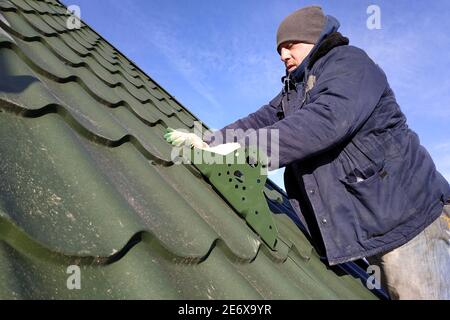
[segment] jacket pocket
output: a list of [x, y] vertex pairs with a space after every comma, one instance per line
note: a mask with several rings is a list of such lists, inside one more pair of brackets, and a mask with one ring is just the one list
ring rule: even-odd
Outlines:
[[396, 172], [393, 168], [390, 163], [385, 160], [362, 169], [353, 168], [355, 169], [343, 178], [339, 179], [344, 185], [347, 190], [356, 210], [355, 216], [359, 223], [363, 235], [367, 240], [376, 237], [384, 235], [406, 221], [412, 214], [408, 208], [406, 191], [397, 183]]

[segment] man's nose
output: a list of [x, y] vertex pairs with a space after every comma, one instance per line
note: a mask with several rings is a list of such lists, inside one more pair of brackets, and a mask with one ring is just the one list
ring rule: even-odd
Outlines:
[[290, 57], [289, 50], [285, 49], [286, 48], [281, 48], [280, 55], [280, 59], [284, 62], [286, 62], [289, 57]]

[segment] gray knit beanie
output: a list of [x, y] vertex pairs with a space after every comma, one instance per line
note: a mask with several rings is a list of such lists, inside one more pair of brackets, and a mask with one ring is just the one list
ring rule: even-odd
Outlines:
[[308, 6], [294, 12], [285, 18], [280, 25], [277, 32], [277, 51], [280, 52], [280, 45], [288, 41], [297, 41], [312, 44], [316, 44], [324, 26], [326, 18], [320, 6]]

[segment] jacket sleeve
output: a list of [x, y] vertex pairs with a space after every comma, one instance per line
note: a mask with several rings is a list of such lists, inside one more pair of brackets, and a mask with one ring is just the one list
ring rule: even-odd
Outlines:
[[[282, 94], [281, 93], [268, 103], [249, 115], [234, 122], [217, 131], [205, 135], [204, 141], [208, 143], [212, 147], [223, 143], [236, 142], [249, 133], [248, 130], [252, 131], [272, 125], [279, 120], [277, 116], [278, 108], [281, 103]], [[226, 130], [233, 129], [233, 136], [226, 135]]]
[[[250, 141], [258, 141], [258, 147], [266, 152], [270, 159], [269, 168], [271, 170], [286, 166], [292, 162], [305, 159], [330, 149], [351, 136], [359, 130], [375, 109], [387, 85], [387, 81], [384, 73], [361, 49], [354, 48], [350, 50], [342, 52], [335, 51], [323, 64], [322, 72], [318, 75], [316, 84], [311, 93], [311, 99], [303, 108], [299, 108], [287, 117], [280, 121], [255, 133], [256, 137], [245, 136], [239, 141], [243, 146]], [[272, 158], [277, 154], [269, 142], [275, 131], [279, 137], [278, 152], [277, 160]], [[261, 139], [257, 137], [265, 134], [267, 138]]]

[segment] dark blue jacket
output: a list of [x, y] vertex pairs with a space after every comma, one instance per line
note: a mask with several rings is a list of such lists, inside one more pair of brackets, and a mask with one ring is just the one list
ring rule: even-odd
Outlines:
[[[450, 198], [450, 185], [437, 170], [429, 154], [421, 144], [416, 133], [410, 129], [381, 68], [373, 62], [363, 50], [348, 44], [348, 39], [336, 32], [340, 25], [335, 18], [327, 15], [327, 22], [318, 43], [300, 66], [285, 78], [283, 91], [269, 103], [253, 113], [221, 129], [218, 133], [223, 134], [226, 129], [279, 129], [279, 167], [286, 167], [284, 176], [286, 191], [294, 208], [307, 228], [319, 253], [326, 256], [331, 265], [357, 259], [393, 249], [406, 243], [440, 216], [445, 201]], [[236, 140], [245, 145], [247, 136], [241, 136]]]

